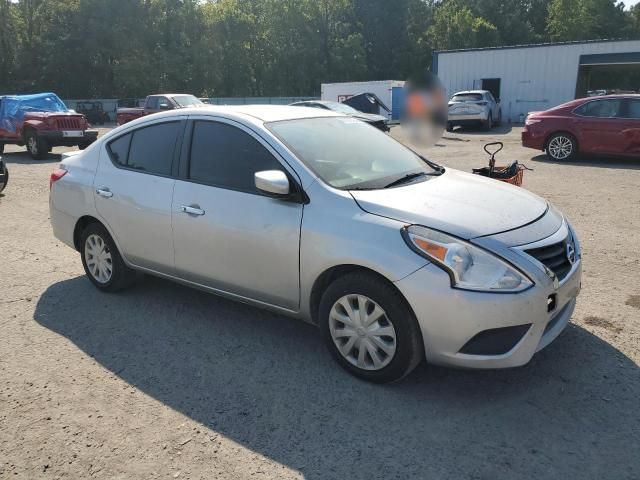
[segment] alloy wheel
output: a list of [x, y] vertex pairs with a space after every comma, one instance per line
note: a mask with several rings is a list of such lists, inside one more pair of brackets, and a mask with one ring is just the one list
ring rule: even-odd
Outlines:
[[365, 370], [380, 370], [387, 366], [393, 359], [397, 348], [396, 332], [385, 311], [374, 301], [366, 296], [358, 294], [351, 294], [338, 299], [330, 310], [329, 319], [329, 326], [331, 337], [340, 354], [349, 362], [358, 368]]
[[571, 139], [565, 136], [560, 135], [554, 137], [549, 143], [547, 148], [549, 153], [552, 158], [559, 160], [563, 160], [567, 158], [572, 154], [573, 150], [573, 143]]
[[107, 244], [100, 235], [92, 234], [86, 239], [84, 252], [86, 264], [90, 273], [96, 281], [102, 284], [108, 283], [112, 277], [113, 269], [113, 262], [111, 253]]

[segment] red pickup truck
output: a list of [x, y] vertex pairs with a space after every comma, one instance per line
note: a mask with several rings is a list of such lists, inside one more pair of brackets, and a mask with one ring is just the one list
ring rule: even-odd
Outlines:
[[44, 159], [54, 146], [77, 146], [81, 149], [86, 148], [97, 139], [98, 130], [90, 130], [91, 126], [84, 116], [68, 109], [59, 97], [53, 93], [40, 93], [42, 94], [7, 96], [0, 96], [0, 155], [4, 150], [4, 145], [9, 144], [26, 145], [29, 153], [35, 159]]
[[204, 106], [205, 104], [193, 95], [183, 94], [160, 94], [147, 96], [143, 107], [139, 108], [121, 108], [117, 110], [117, 125], [122, 125], [136, 119], [144, 116], [162, 111], [183, 108]]

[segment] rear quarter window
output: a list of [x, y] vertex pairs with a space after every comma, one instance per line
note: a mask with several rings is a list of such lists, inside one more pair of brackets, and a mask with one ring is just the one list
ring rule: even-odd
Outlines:
[[129, 133], [109, 143], [107, 149], [113, 162], [121, 166], [126, 166], [129, 149], [131, 141], [132, 134]]
[[171, 175], [173, 161], [175, 153], [175, 149], [181, 130], [181, 121], [174, 121], [144, 127], [129, 133], [110, 142], [107, 147], [109, 154], [116, 165], [142, 172], [166, 176]]

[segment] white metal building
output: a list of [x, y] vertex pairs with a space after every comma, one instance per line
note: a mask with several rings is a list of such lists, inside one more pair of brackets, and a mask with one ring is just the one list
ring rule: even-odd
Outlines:
[[[503, 118], [516, 122], [530, 111], [544, 110], [573, 99], [586, 96], [588, 90], [601, 89], [628, 89], [639, 91], [640, 83], [629, 88], [629, 83], [635, 83], [635, 78], [640, 78], [640, 40], [627, 41], [605, 40], [516, 46], [434, 52], [432, 71], [437, 74], [450, 96], [459, 90], [484, 89], [492, 91], [495, 97], [501, 99]], [[615, 70], [617, 75], [607, 75]]]

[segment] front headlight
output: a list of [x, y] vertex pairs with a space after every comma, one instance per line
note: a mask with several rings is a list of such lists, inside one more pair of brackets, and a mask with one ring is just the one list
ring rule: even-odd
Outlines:
[[409, 247], [417, 253], [428, 259], [447, 272], [450, 276], [453, 287], [470, 290], [489, 292], [519, 292], [525, 290], [534, 284], [531, 280], [506, 262], [486, 251], [452, 236], [425, 227], [414, 225], [403, 229], [402, 234]]

